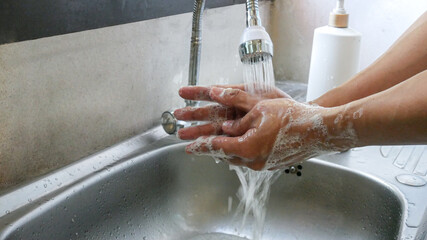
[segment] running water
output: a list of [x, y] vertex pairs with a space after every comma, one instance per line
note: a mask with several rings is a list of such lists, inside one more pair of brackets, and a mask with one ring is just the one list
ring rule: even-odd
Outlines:
[[249, 222], [248, 217], [253, 218], [252, 223], [252, 240], [260, 240], [262, 237], [264, 227], [267, 207], [266, 206], [270, 191], [271, 184], [281, 175], [282, 171], [278, 170], [270, 171], [266, 170], [260, 171], [255, 171], [246, 167], [230, 165], [230, 169], [235, 171], [241, 183], [241, 185], [237, 193], [237, 195], [240, 201], [236, 211], [236, 215], [242, 213], [243, 216], [239, 232], [242, 231]]
[[275, 81], [272, 60], [272, 56], [260, 56], [260, 57], [244, 60], [243, 65], [243, 75], [246, 91], [252, 94], [260, 94], [268, 92], [273, 91], [275, 86]]
[[[266, 214], [266, 205], [268, 201], [271, 186], [277, 178], [281, 175], [282, 171], [278, 170], [271, 171], [265, 170], [259, 171], [255, 171], [246, 167], [236, 166], [230, 165], [230, 169], [235, 171], [241, 183], [237, 195], [240, 200], [240, 202], [237, 208], [236, 214], [242, 214], [243, 216], [241, 224], [241, 230], [248, 224], [249, 224], [248, 217], [253, 219], [252, 224], [252, 240], [261, 240], [263, 232]], [[244, 79], [246, 91], [252, 94], [260, 94], [275, 90], [275, 81], [271, 56], [263, 56], [256, 59], [253, 58], [244, 62]]]
[[188, 240], [249, 240], [246, 238], [238, 237], [233, 235], [223, 234], [225, 233], [205, 233], [207, 234], [198, 235], [191, 238]]

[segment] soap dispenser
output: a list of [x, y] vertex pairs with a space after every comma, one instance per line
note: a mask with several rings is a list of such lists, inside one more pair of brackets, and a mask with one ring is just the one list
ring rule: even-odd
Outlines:
[[358, 31], [348, 27], [349, 16], [344, 8], [344, 0], [338, 0], [335, 9], [330, 13], [328, 25], [315, 29], [314, 34], [311, 58], [307, 94], [307, 101], [312, 101], [319, 97], [328, 91], [340, 85], [352, 77], [358, 72], [359, 66], [361, 35]]

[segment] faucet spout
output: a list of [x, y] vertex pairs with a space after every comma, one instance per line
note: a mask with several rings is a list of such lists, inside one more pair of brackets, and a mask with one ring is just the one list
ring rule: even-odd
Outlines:
[[267, 57], [273, 57], [273, 44], [269, 35], [265, 30], [261, 22], [259, 11], [258, 0], [246, 0], [246, 28], [243, 34], [241, 39], [241, 43], [239, 47], [239, 51], [242, 63], [253, 62], [258, 62]]

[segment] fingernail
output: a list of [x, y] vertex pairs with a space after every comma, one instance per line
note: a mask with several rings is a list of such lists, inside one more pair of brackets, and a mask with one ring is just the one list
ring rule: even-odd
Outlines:
[[183, 91], [184, 86], [183, 88], [182, 86], [179, 90], [179, 95], [182, 95]]
[[178, 138], [182, 140], [190, 140], [192, 139], [190, 134], [188, 134], [187, 128], [182, 129], [178, 130], [177, 135]]
[[175, 110], [173, 114], [174, 114], [175, 118], [178, 120], [185, 120], [185, 116], [186, 114], [184, 113], [189, 112], [185, 109], [179, 109]]
[[178, 130], [176, 134], [176, 137], [181, 140], [184, 140], [182, 138], [182, 134], [181, 130]]
[[199, 155], [203, 152], [202, 148], [207, 144], [209, 144], [209, 139], [211, 138], [205, 137], [198, 137], [194, 142], [189, 145], [186, 146], [186, 152], [189, 153]]
[[186, 108], [181, 108], [174, 110], [173, 114], [174, 114], [175, 117], [179, 120], [186, 120], [185, 118], [186, 113], [190, 112], [195, 108], [189, 107], [184, 107]]
[[173, 113], [175, 116], [176, 117], [181, 116], [183, 112], [182, 109], [177, 109], [173, 111]]

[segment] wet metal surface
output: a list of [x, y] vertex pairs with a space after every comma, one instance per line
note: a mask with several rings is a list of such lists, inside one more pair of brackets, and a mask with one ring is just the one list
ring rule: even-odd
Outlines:
[[[231, 236], [236, 234], [240, 221], [233, 216], [238, 200], [235, 195], [240, 182], [226, 164], [217, 164], [210, 158], [187, 155], [184, 151], [185, 144], [172, 136], [167, 136], [160, 126], [27, 184], [0, 194], [0, 239], [192, 239], [199, 239], [206, 236]], [[415, 187], [400, 183], [395, 177], [404, 174], [416, 176], [425, 181], [427, 176], [415, 173], [412, 162], [424, 162], [417, 154], [408, 154], [410, 160], [403, 168], [397, 167], [395, 157], [388, 153], [387, 147], [371, 146], [310, 160], [302, 164], [303, 174], [299, 178], [294, 174], [283, 174], [273, 186], [267, 212], [264, 239], [405, 239], [425, 240], [427, 233], [427, 185]], [[248, 225], [240, 231], [241, 236], [249, 236], [252, 227]]]
[[[187, 239], [201, 234], [214, 232], [235, 234], [240, 222], [233, 218], [235, 211], [229, 211], [229, 197], [234, 210], [237, 203], [236, 192], [240, 184], [234, 172], [228, 170], [227, 164], [217, 164], [210, 158], [188, 156], [184, 151], [184, 143], [172, 145], [129, 158], [95, 172], [67, 187], [61, 188], [19, 209], [0, 218], [2, 239], [49, 239], [53, 237], [60, 239], [169, 239]], [[398, 239], [404, 223], [405, 207], [404, 199], [397, 189], [373, 177], [319, 160], [312, 160], [304, 164], [304, 176], [284, 175], [273, 185], [266, 220], [264, 239]], [[242, 231], [243, 235], [250, 234], [252, 226], [248, 225]]]

